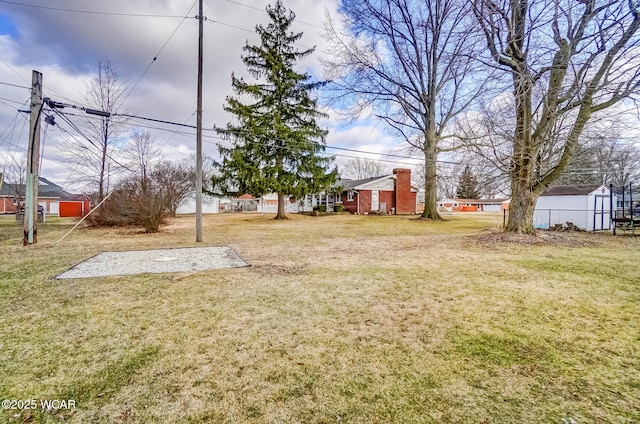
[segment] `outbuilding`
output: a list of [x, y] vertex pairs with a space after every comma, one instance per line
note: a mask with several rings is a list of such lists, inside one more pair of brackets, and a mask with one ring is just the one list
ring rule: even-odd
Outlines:
[[[609, 188], [604, 185], [584, 184], [586, 185], [560, 185], [548, 187], [539, 197], [534, 210], [534, 228], [548, 229], [558, 225], [564, 225], [569, 222], [582, 229], [590, 231], [607, 230], [611, 228], [611, 201]], [[613, 203], [615, 208], [616, 201], [614, 196]]]

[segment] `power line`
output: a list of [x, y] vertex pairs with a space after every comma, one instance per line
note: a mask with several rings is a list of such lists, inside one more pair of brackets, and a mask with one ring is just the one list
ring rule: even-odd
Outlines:
[[[405, 159], [422, 161], [425, 159], [389, 153], [383, 153], [354, 149], [329, 145], [323, 147], [331, 149], [371, 155], [384, 156]], [[196, 126], [170, 121], [130, 114], [119, 114], [115, 113], [110, 116], [120, 116], [135, 119], [139, 119], [159, 123], [195, 129]], [[450, 164], [455, 165], [461, 165], [465, 162], [458, 162], [442, 160], [435, 160], [436, 163]], [[87, 109], [73, 105], [60, 105], [72, 107], [74, 109], [85, 110]], [[227, 138], [218, 136], [208, 136], [211, 138], [222, 140], [227, 140]], [[250, 131], [236, 131], [237, 134], [250, 134]], [[204, 131], [214, 132], [216, 130], [212, 128], [203, 128]], [[272, 140], [276, 141], [287, 142], [288, 140], [273, 138]], [[263, 144], [267, 144], [268, 142], [264, 140]], [[153, 129], [162, 129], [160, 128], [152, 128]]]
[[[260, 8], [242, 3], [237, 1], [231, 0], [224, 0], [230, 3], [238, 5], [255, 10], [265, 13], [267, 13], [266, 9]], [[295, 21], [300, 23], [303, 24], [323, 30], [324, 30], [324, 28], [315, 24], [296, 19]]]
[[29, 83], [29, 81], [22, 75], [18, 72], [8, 63], [1, 58], [0, 57], [0, 62], [1, 62], [5, 65], [21, 79], [27, 83]]
[[[164, 142], [160, 144], [159, 148], [165, 147], [168, 142], [177, 134], [179, 130], [177, 128], [176, 130], [172, 132], [172, 133]], [[190, 120], [195, 114], [196, 116], [197, 111], [195, 111], [182, 123], [185, 124]], [[171, 149], [171, 147], [168, 147], [167, 145], [167, 147]]]
[[256, 34], [254, 30], [249, 29], [231, 24], [226, 23], [221, 21], [207, 18], [205, 18], [204, 22], [212, 24], [218, 24], [232, 28], [247, 32], [254, 34]]
[[0, 85], [10, 86], [20, 88], [29, 89], [32, 87], [23, 86], [11, 83], [4, 82], [0, 81]]
[[[18, 120], [18, 115], [14, 119], [14, 124], [9, 134], [2, 140], [0, 142], [6, 144], [9, 148], [13, 147], [15, 152], [16, 149], [20, 149], [26, 151], [26, 149], [18, 145], [17, 142], [12, 142], [15, 131], [19, 123]], [[27, 121], [23, 119], [23, 123], [20, 134], [19, 139], [21, 138]]]
[[[380, 153], [368, 151], [359, 150], [327, 145], [326, 148], [351, 152], [382, 156], [387, 156], [410, 160], [422, 161], [422, 159], [413, 157], [391, 154]], [[132, 126], [139, 126], [150, 129], [162, 131], [172, 132], [172, 136], [175, 134], [179, 134], [185, 136], [193, 137], [194, 133], [183, 132], [171, 130], [166, 128], [150, 126], [146, 126], [137, 124], [126, 124]], [[132, 117], [139, 119], [146, 119], [152, 121], [193, 128], [193, 126], [161, 120], [138, 117], [132, 114]], [[392, 163], [407, 165], [418, 165], [404, 161], [392, 160], [376, 158], [371, 160], [379, 162]], [[362, 157], [337, 153], [322, 152], [323, 155], [357, 159]], [[210, 135], [202, 135], [205, 138], [220, 140], [227, 140], [223, 137]], [[165, 146], [166, 142], [160, 145], [181, 154], [185, 154], [182, 152], [169, 146]], [[216, 146], [220, 143], [211, 141], [203, 140], [205, 143]], [[459, 162], [438, 161], [438, 162], [448, 164], [462, 164]], [[81, 116], [76, 114], [64, 113], [69, 116]], [[204, 129], [208, 131], [214, 131], [210, 129]], [[268, 142], [262, 142], [265, 144]]]
[[[208, 18], [204, 18], [204, 22], [212, 24], [218, 24], [250, 33], [257, 35], [256, 31], [243, 27], [242, 27], [235, 25], [226, 23], [221, 21]], [[312, 49], [312, 47], [301, 44], [296, 42], [294, 44], [305, 49]]]
[[[103, 151], [103, 146], [99, 146], [92, 140], [69, 119], [65, 114], [61, 112], [56, 109], [51, 109], [58, 115], [66, 122], [80, 135], [85, 139], [99, 151]], [[125, 169], [128, 169], [128, 167], [122, 164], [111, 156], [108, 152], [105, 151], [105, 156], [107, 157], [116, 164], [120, 166]]]
[[13, 103], [15, 104], [24, 105], [28, 103], [28, 101], [26, 102], [22, 102], [15, 100], [2, 97], [0, 97], [0, 100], [4, 100], [4, 101]]
[[[17, 110], [15, 116], [11, 122], [14, 124], [12, 129], [11, 130], [11, 136], [15, 130], [16, 126], [18, 125], [18, 121], [19, 117], [23, 117], [23, 128], [27, 121], [26, 117], [23, 116], [21, 110]], [[11, 124], [11, 123], [2, 132], [0, 135], [1, 138], [8, 129]], [[29, 100], [26, 101], [18, 104], [20, 104], [25, 106], [28, 104]], [[8, 136], [4, 140], [0, 140], [1, 141], [7, 141], [8, 144]], [[12, 109], [14, 108], [8, 105], [6, 105]]]
[[[133, 115], [129, 114], [121, 114], [115, 113], [111, 116], [119, 116], [131, 118], [135, 119], [139, 119], [153, 122], [162, 123], [179, 126], [195, 129], [197, 126], [185, 124], [164, 120]], [[212, 129], [203, 128], [203, 130], [208, 131], [215, 131]]]
[[[98, 158], [99, 158], [99, 153], [91, 150], [84, 146], [82, 141], [78, 139], [78, 137], [67, 130], [58, 124], [57, 125], [58, 129], [72, 138], [85, 150], [90, 154], [92, 154]], [[62, 165], [66, 168], [69, 166], [69, 162], [63, 162], [53, 159], [49, 158], [45, 158], [46, 160]], [[71, 181], [72, 181], [76, 173], [72, 172], [67, 175], [64, 184], [65, 185]], [[112, 175], [116, 175], [123, 172], [129, 171], [131, 170], [121, 165], [122, 169], [121, 171], [113, 171]], [[88, 166], [85, 164], [81, 164], [78, 162], [72, 165], [76, 168], [80, 166]], [[106, 156], [111, 159], [110, 155]]]
[[[369, 159], [376, 162], [378, 162], [391, 163], [415, 166], [413, 165], [418, 165], [420, 164], [410, 163], [406, 162], [397, 160], [390, 160], [377, 158], [375, 159]], [[330, 156], [335, 156], [339, 157], [356, 159], [360, 159], [360, 157], [356, 156], [348, 155], [337, 153], [332, 154], [327, 152], [322, 152], [322, 154]]]
[[173, 37], [185, 21], [198, 0], [195, 0], [191, 7], [187, 12], [182, 18], [180, 22], [172, 33], [153, 58], [149, 64], [140, 76], [134, 85], [130, 88], [123, 101], [124, 102], [131, 94], [133, 90], [134, 90], [153, 64], [155, 63], [157, 59]]
[[399, 158], [408, 159], [419, 160], [423, 160], [420, 158], [416, 158], [416, 157], [400, 155], [390, 153], [382, 154], [384, 153], [379, 153], [369, 152], [361, 150], [348, 148], [336, 147], [328, 145], [325, 147], [332, 149], [345, 151], [358, 153], [369, 154], [376, 154]]
[[0, 0], [0, 3], [9, 4], [24, 7], [39, 9], [56, 11], [77, 13], [99, 15], [116, 16], [139, 17], [166, 18], [180, 18], [183, 16], [177, 15], [148, 14], [136, 13], [131, 13], [109, 12], [101, 11], [83, 10], [66, 8], [62, 8], [46, 6], [37, 5], [13, 1], [4, 0]]

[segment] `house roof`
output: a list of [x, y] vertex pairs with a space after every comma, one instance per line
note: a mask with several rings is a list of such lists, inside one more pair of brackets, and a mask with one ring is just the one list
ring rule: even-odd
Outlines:
[[551, 186], [545, 189], [541, 196], [555, 196], [578, 195], [588, 195], [603, 186], [600, 184], [583, 184], [581, 185], [561, 185]]
[[383, 179], [390, 177], [390, 175], [386, 175], [384, 176], [380, 176], [358, 180], [344, 179], [339, 180], [336, 182], [336, 186], [341, 186], [346, 190], [355, 188], [362, 185], [378, 180]]
[[[341, 187], [345, 190], [371, 189], [365, 186], [369, 185], [368, 184], [389, 179], [396, 180], [396, 174], [392, 174], [390, 175], [386, 175], [363, 179], [358, 180], [344, 179], [338, 180], [335, 184], [336, 187]], [[412, 184], [411, 185], [411, 189], [415, 191], [419, 191], [418, 187]]]
[[[71, 194], [58, 185], [50, 181], [43, 177], [39, 177], [38, 192], [38, 197], [45, 198], [58, 198], [61, 200], [82, 200], [86, 197], [82, 195]], [[0, 189], [0, 197], [14, 197], [17, 191], [24, 193], [25, 191], [25, 184], [14, 184], [5, 182]]]

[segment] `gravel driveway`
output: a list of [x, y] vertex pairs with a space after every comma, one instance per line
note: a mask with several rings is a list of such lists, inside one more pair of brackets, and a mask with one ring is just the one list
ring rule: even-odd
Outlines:
[[63, 273], [55, 277], [55, 279], [63, 279], [151, 273], [181, 272], [211, 270], [227, 268], [244, 267], [248, 265], [234, 250], [226, 246], [220, 247], [208, 247], [165, 249], [113, 252], [103, 252], [80, 263]]

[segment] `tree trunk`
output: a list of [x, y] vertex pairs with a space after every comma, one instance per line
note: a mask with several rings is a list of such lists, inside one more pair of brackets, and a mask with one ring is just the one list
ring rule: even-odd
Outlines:
[[437, 154], [436, 143], [434, 142], [425, 141], [425, 148], [424, 152], [425, 156], [425, 162], [424, 167], [425, 171], [425, 175], [424, 179], [425, 183], [425, 192], [424, 209], [421, 217], [425, 219], [436, 220], [441, 220], [437, 207], [437, 173], [436, 164]]
[[534, 234], [535, 232], [533, 225], [533, 216], [536, 203], [539, 195], [531, 191], [529, 184], [519, 181], [514, 178], [511, 185], [512, 191], [511, 201], [509, 207], [509, 217], [505, 231], [523, 234]]
[[288, 219], [285, 213], [284, 196], [284, 194], [280, 193], [278, 193], [278, 209], [277, 214], [274, 219]]
[[514, 95], [516, 110], [516, 126], [514, 132], [513, 153], [511, 175], [511, 200], [509, 208], [509, 219], [505, 231], [523, 234], [534, 234], [533, 217], [535, 206], [541, 190], [533, 190], [535, 178], [539, 178], [538, 159], [540, 143], [532, 139], [532, 102], [533, 82], [524, 64], [520, 64], [519, 70], [513, 73]]

